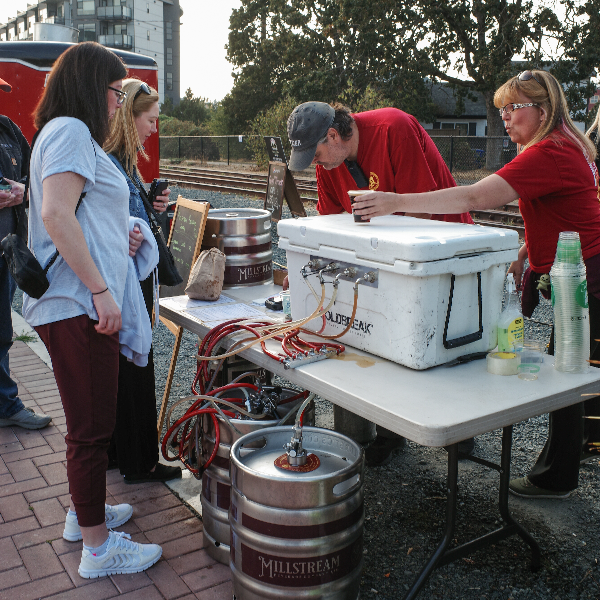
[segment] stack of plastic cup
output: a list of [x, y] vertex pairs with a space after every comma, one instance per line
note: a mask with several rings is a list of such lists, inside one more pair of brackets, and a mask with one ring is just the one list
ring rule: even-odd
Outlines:
[[588, 363], [590, 343], [588, 302], [587, 295], [586, 269], [582, 257], [579, 234], [575, 232], [561, 232], [559, 238], [554, 264], [550, 272], [552, 285], [552, 303], [554, 311], [555, 343], [555, 368], [560, 371], [571, 373], [582, 373], [588, 369]]

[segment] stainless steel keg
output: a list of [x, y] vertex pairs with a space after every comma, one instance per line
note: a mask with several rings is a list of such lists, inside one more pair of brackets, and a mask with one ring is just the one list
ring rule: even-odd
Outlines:
[[[201, 498], [204, 548], [213, 559], [225, 565], [229, 565], [230, 547], [230, 530], [228, 514], [230, 505], [231, 481], [229, 476], [230, 450], [233, 443], [243, 435], [263, 429], [277, 426], [279, 420], [263, 420], [233, 419], [232, 424], [240, 431], [242, 435], [233, 429], [221, 416], [217, 416], [220, 430], [220, 441], [218, 450], [214, 460], [203, 472]], [[215, 434], [213, 420], [209, 418], [202, 418], [202, 450], [204, 456], [211, 456], [215, 443]], [[280, 419], [290, 412], [295, 412], [303, 401], [303, 397], [288, 404], [280, 404], [276, 410]], [[314, 426], [315, 412], [314, 403], [310, 403], [304, 413], [304, 423]], [[279, 395], [281, 402], [297, 395], [299, 391], [283, 387]], [[238, 390], [227, 391], [227, 397], [242, 398], [243, 394]], [[263, 386], [263, 391], [269, 395], [276, 389], [272, 386]], [[294, 415], [290, 415], [288, 423], [294, 423]]]
[[287, 599], [354, 600], [358, 597], [363, 558], [364, 494], [363, 489], [364, 453], [360, 445], [337, 432], [309, 427], [303, 428], [303, 445], [308, 454], [308, 470], [303, 467], [281, 468], [284, 445], [290, 442], [293, 427], [276, 427], [247, 434], [235, 442], [231, 450], [231, 506], [229, 516], [231, 531], [230, 565], [233, 576], [234, 598], [238, 600], [276, 600]]
[[202, 246], [203, 250], [216, 247], [226, 255], [226, 263], [223, 288], [228, 289], [260, 284], [267, 284], [273, 282], [272, 263], [273, 255], [271, 243], [271, 212], [261, 209], [239, 208], [209, 210]]

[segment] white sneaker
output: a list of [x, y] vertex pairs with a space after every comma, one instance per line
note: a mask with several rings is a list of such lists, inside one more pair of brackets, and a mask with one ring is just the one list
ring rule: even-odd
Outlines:
[[[107, 528], [111, 529], [122, 525], [129, 520], [132, 515], [133, 509], [131, 505], [127, 504], [111, 505], [105, 504], [105, 519]], [[82, 540], [81, 530], [76, 515], [70, 515], [67, 513], [63, 535], [64, 539], [71, 542]]]
[[104, 554], [97, 556], [92, 554], [88, 549], [84, 548], [82, 554], [80, 565], [78, 571], [79, 575], [84, 578], [95, 578], [110, 575], [136, 573], [143, 571], [157, 562], [162, 554], [162, 548], [155, 544], [140, 544], [130, 541], [130, 535], [120, 532], [109, 531], [109, 541], [107, 550]]

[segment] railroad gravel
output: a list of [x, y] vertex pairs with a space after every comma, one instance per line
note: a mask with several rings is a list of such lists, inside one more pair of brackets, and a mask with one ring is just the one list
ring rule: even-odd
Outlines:
[[[530, 550], [515, 536], [434, 571], [418, 596], [423, 599], [464, 600], [600, 600], [600, 575], [598, 563], [600, 556], [600, 467], [597, 459], [580, 469], [580, 485], [568, 500], [528, 500], [510, 497], [510, 508], [513, 515], [538, 541], [542, 549], [542, 568], [534, 574], [529, 568]], [[447, 461], [444, 449], [423, 447], [409, 441], [387, 466], [366, 469], [365, 494], [364, 566], [360, 596], [361, 600], [396, 600], [403, 597], [444, 535]], [[459, 543], [500, 526], [497, 508], [498, 479], [496, 472], [469, 461], [459, 463], [459, 511], [454, 538]], [[517, 424], [514, 428], [511, 472], [514, 477], [525, 475], [544, 445], [547, 434], [547, 414]], [[197, 337], [186, 331], [183, 338], [170, 398], [171, 403], [189, 394], [196, 366]], [[173, 336], [161, 323], [153, 334], [158, 407], [162, 398], [174, 341]], [[237, 207], [262, 207], [262, 203], [245, 196], [175, 188], [173, 194], [210, 202], [214, 208]], [[526, 321], [526, 334], [548, 343], [553, 310], [543, 299], [531, 319]], [[475, 453], [478, 457], [499, 462], [502, 431], [497, 430], [477, 437]], [[332, 427], [331, 405], [320, 397], [317, 401], [317, 425]], [[278, 249], [276, 228], [273, 224], [274, 262], [285, 265], [285, 253]], [[20, 312], [19, 293], [13, 306]], [[283, 219], [292, 217], [284, 206]], [[405, 392], [412, 393], [418, 403], [418, 390]]]

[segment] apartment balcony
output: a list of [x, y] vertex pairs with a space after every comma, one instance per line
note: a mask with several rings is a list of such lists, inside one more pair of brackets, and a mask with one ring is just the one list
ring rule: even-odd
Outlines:
[[132, 17], [132, 8], [125, 6], [111, 6], [107, 7], [97, 7], [97, 18], [101, 20], [131, 21]]
[[98, 35], [98, 43], [108, 47], [123, 49], [133, 49], [133, 36], [129, 35]]
[[54, 24], [65, 25], [65, 18], [63, 17], [55, 16], [51, 16], [46, 18], [43, 22], [45, 23]]

